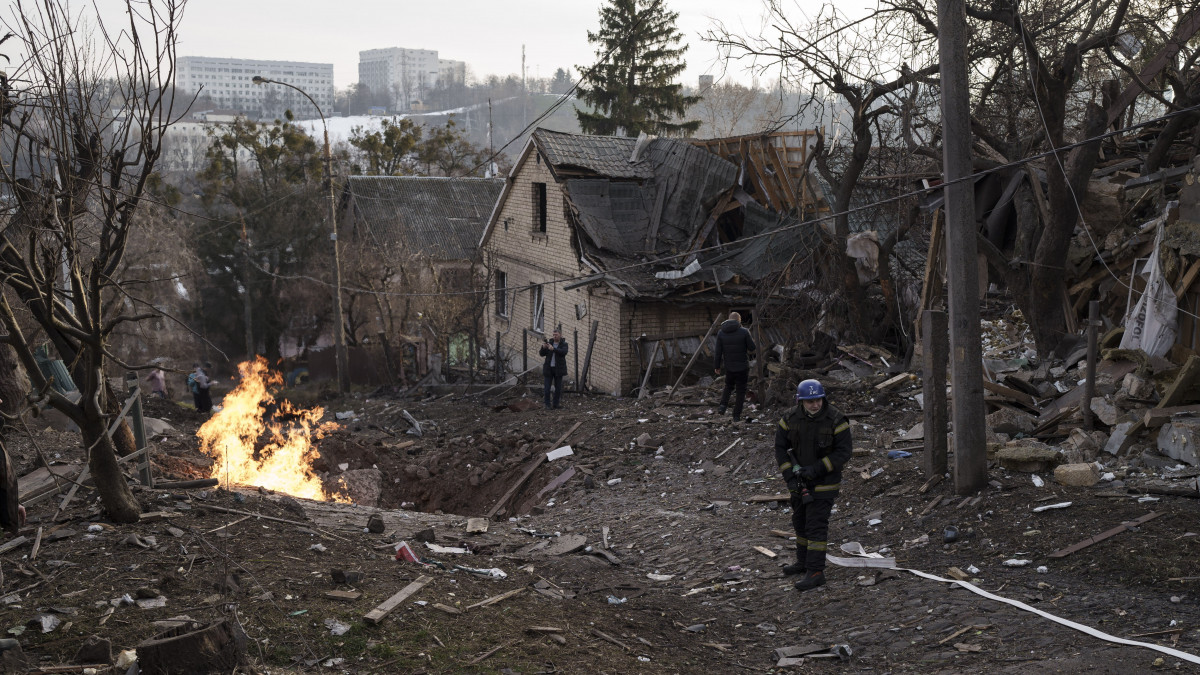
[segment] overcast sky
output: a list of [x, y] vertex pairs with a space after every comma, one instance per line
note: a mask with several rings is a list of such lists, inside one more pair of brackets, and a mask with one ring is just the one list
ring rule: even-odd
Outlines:
[[[356, 81], [359, 50], [398, 47], [438, 50], [439, 57], [465, 61], [477, 80], [493, 74], [502, 76], [520, 73], [521, 47], [524, 43], [529, 76], [550, 77], [558, 67], [569, 67], [576, 76], [578, 66], [594, 62], [596, 48], [587, 41], [587, 31], [598, 29], [600, 0], [291, 0], [287, 2], [263, 2], [259, 0], [192, 0], [188, 3], [181, 31], [179, 55], [270, 59], [334, 63], [335, 85], [341, 89]], [[678, 27], [690, 46], [683, 82], [694, 86], [700, 74], [722, 75], [715, 47], [699, 39], [718, 19], [733, 31], [760, 31], [764, 0], [666, 0], [668, 8], [679, 13]], [[819, 7], [819, 0], [782, 0], [785, 6]], [[105, 12], [124, 5], [120, 0], [96, 0]], [[729, 78], [749, 84], [750, 74], [730, 71]], [[120, 20], [120, 15], [107, 15], [106, 21]]]

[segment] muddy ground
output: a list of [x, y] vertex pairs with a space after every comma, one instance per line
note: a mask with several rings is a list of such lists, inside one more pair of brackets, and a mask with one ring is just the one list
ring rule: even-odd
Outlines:
[[[739, 426], [713, 419], [712, 394], [698, 393], [683, 404], [569, 395], [561, 411], [495, 409], [501, 401], [454, 396], [419, 400], [383, 395], [328, 402], [326, 413], [354, 410], [358, 416], [322, 443], [318, 469], [334, 477], [352, 471], [356, 493], [380, 500], [370, 507], [302, 503], [254, 490], [142, 490], [137, 493], [146, 512], [168, 512], [166, 519], [122, 526], [106, 522], [93, 492], [83, 491], [56, 517], [60, 497], [31, 506], [26, 536], [45, 531], [35, 560], [29, 543], [0, 555], [3, 582], [0, 621], [34, 668], [71, 664], [83, 639], [96, 634], [111, 641], [114, 656], [163, 630], [157, 622], [183, 615], [204, 623], [227, 617], [248, 636], [246, 672], [462, 673], [696, 673], [771, 672], [777, 647], [845, 643], [854, 651], [850, 660], [808, 659], [786, 670], [798, 672], [1200, 672], [1200, 668], [1152, 649], [1114, 644], [946, 583], [904, 572], [829, 567], [827, 586], [800, 595], [778, 569], [792, 554], [786, 505], [746, 500], [783, 491], [771, 451], [777, 409]], [[1035, 487], [1030, 475], [989, 468], [990, 487], [964, 498], [945, 480], [923, 493], [919, 450], [906, 459], [887, 460], [892, 441], [921, 418], [912, 387], [878, 395], [863, 383], [831, 385], [832, 401], [853, 417], [857, 447], [831, 525], [831, 549], [847, 541], [895, 556], [899, 566], [945, 577], [951, 567], [968, 570], [973, 583], [984, 590], [1110, 634], [1200, 654], [1200, 500], [1166, 495], [1151, 503], [1111, 482], [1091, 488]], [[175, 427], [154, 441], [159, 481], [208, 475], [193, 435], [202, 418], [171, 402], [151, 402], [146, 413]], [[567, 440], [576, 454], [541, 466], [484, 535], [465, 533], [466, 517], [484, 514], [532, 461], [578, 422]], [[57, 461], [81, 461], [77, 436], [47, 429], [33, 434], [44, 454]], [[1050, 553], [1152, 512], [1157, 518], [1060, 559]], [[428, 582], [376, 626], [363, 620], [369, 611], [421, 576]], [[30, 437], [11, 431], [5, 441], [23, 473], [39, 465]], [[394, 560], [392, 543], [404, 540], [433, 566]], [[468, 548], [467, 554], [435, 553], [416, 537], [431, 527], [436, 545]], [[583, 535], [589, 548], [554, 556], [571, 535]], [[537, 498], [540, 490], [573, 465], [578, 471], [560, 487]], [[335, 568], [364, 574], [355, 584], [336, 584], [330, 576]], [[500, 568], [508, 577], [494, 580], [453, 567]], [[364, 531], [369, 515], [382, 509], [384, 532]], [[413, 437], [401, 409], [420, 419], [426, 434]], [[333, 590], [362, 592], [357, 600], [330, 599]], [[1032, 507], [1070, 501], [1070, 507], [1034, 513]], [[119, 601], [125, 595], [151, 601], [148, 609]], [[518, 593], [483, 607], [469, 606], [511, 591]], [[942, 543], [949, 526], [959, 529], [958, 541]], [[1008, 559], [1030, 560], [1027, 567], [1005, 567]], [[126, 542], [135, 533], [148, 548]]]

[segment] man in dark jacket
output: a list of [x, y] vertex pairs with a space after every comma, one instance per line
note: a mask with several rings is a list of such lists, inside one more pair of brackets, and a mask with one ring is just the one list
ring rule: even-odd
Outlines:
[[852, 455], [852, 440], [848, 417], [827, 403], [823, 387], [819, 381], [810, 379], [799, 383], [796, 396], [798, 405], [788, 410], [778, 424], [775, 441], [775, 452], [778, 464], [791, 494], [792, 520], [797, 537], [797, 562], [782, 568], [785, 574], [805, 574], [795, 585], [798, 590], [805, 591], [825, 584], [824, 574], [829, 519], [840, 485], [842, 468]]
[[[563, 378], [567, 372], [567, 364], [566, 357], [569, 349], [567, 341], [562, 337], [561, 329], [555, 329], [552, 334], [552, 338], [544, 342], [539, 351], [540, 355], [544, 357], [543, 371], [544, 381], [544, 405], [547, 410], [560, 408], [560, 402]], [[553, 385], [553, 401], [551, 397], [551, 389]]]
[[723, 322], [716, 336], [716, 347], [714, 351], [714, 372], [719, 375], [724, 364], [725, 372], [725, 384], [718, 413], [724, 415], [728, 405], [731, 393], [736, 389], [732, 415], [734, 422], [740, 421], [748, 380], [750, 355], [756, 351], [756, 346], [747, 329], [741, 326], [739, 313], [731, 311], [729, 319]]

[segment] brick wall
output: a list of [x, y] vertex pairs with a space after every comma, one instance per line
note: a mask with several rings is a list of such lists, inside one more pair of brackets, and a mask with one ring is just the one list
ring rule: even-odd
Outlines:
[[[590, 388], [611, 393], [620, 392], [621, 349], [620, 297], [606, 288], [579, 287], [566, 292], [562, 288], [567, 282], [551, 283], [557, 279], [575, 278], [593, 272], [581, 265], [565, 215], [563, 194], [537, 153], [533, 150], [520, 166], [484, 250], [484, 259], [491, 269], [506, 273], [508, 292], [508, 317], [497, 316], [492, 293], [486, 317], [486, 340], [493, 349], [497, 331], [501, 332], [501, 348], [510, 372], [520, 372], [526, 360], [522, 354], [522, 334], [527, 331], [527, 361], [530, 368], [543, 362], [537, 352], [544, 338], [557, 326], [562, 326], [564, 336], [570, 343], [567, 378], [572, 386], [576, 377], [576, 350], [578, 354], [579, 371], [583, 370], [592, 320], [600, 321], [588, 379]], [[541, 283], [544, 296], [544, 334], [533, 331], [533, 292], [525, 287]], [[546, 233], [536, 231], [537, 216], [534, 184], [539, 182], [547, 185]], [[582, 305], [586, 315], [577, 319], [576, 305]], [[541, 371], [534, 371], [532, 381], [536, 382]]]
[[[534, 149], [521, 163], [483, 251], [485, 263], [493, 270], [507, 274], [508, 317], [496, 316], [494, 292], [486, 316], [485, 340], [494, 349], [497, 330], [501, 333], [501, 348], [511, 373], [523, 370], [522, 335], [528, 330], [527, 361], [530, 368], [543, 362], [538, 354], [544, 335], [533, 331], [533, 293], [525, 286], [542, 283], [545, 309], [545, 337], [560, 324], [572, 350], [568, 357], [568, 379], [573, 387], [577, 351], [580, 372], [583, 368], [592, 321], [600, 321], [587, 384], [593, 389], [617, 395], [627, 394], [639, 385], [644, 373], [634, 339], [644, 334], [650, 336], [679, 333], [703, 336], [718, 313], [729, 311], [727, 307], [627, 301], [606, 285], [595, 284], [566, 291], [561, 289], [567, 282], [550, 283], [556, 279], [576, 278], [593, 272], [581, 264], [565, 214], [563, 193]], [[534, 183], [547, 184], [546, 233], [535, 231], [537, 215]], [[577, 319], [576, 305], [583, 305], [586, 315]], [[531, 381], [537, 382], [541, 370], [536, 370]], [[708, 363], [700, 363], [695, 368], [708, 368]]]
[[[729, 307], [710, 305], [685, 305], [678, 303], [629, 301], [625, 304], [622, 316], [623, 335], [622, 346], [624, 366], [622, 370], [622, 391], [629, 392], [640, 385], [644, 374], [644, 358], [648, 358], [654, 347], [653, 338], [671, 335], [687, 335], [699, 338], [707, 332], [718, 314], [728, 314]], [[711, 358], [703, 353], [693, 367], [693, 374], [711, 373]], [[652, 374], [651, 383], [666, 384], [668, 370], [664, 367], [661, 372]], [[675, 371], [676, 377], [686, 361], [680, 361], [680, 366]], [[645, 357], [638, 356], [639, 344], [644, 351]], [[655, 361], [661, 365], [663, 360], [661, 354]]]

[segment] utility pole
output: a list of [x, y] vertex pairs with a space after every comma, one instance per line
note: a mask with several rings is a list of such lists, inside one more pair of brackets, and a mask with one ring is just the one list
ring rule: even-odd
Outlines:
[[974, 214], [973, 182], [965, 179], [971, 174], [969, 107], [966, 58], [967, 50], [965, 0], [937, 0], [941, 73], [945, 207], [951, 380], [953, 396], [952, 414], [955, 458], [954, 474], [956, 494], [969, 494], [982, 489], [987, 482], [986, 451], [979, 314], [979, 285], [977, 261], [977, 227]]
[[252, 81], [255, 85], [278, 84], [299, 92], [313, 105], [321, 119], [324, 133], [323, 154], [323, 166], [328, 189], [329, 220], [331, 229], [330, 237], [332, 249], [334, 281], [333, 296], [333, 319], [335, 323], [333, 330], [339, 394], [345, 395], [350, 392], [350, 378], [345, 329], [345, 320], [342, 301], [342, 281], [341, 277], [339, 245], [337, 234], [335, 187], [332, 172], [332, 161], [327, 122], [321, 109], [308, 93], [299, 87], [283, 81], [273, 80], [259, 76], [253, 76]]
[[523, 43], [522, 47], [521, 64], [522, 98], [522, 111], [523, 115], [522, 124], [523, 128], [527, 126], [527, 108], [528, 96], [526, 78], [526, 57], [525, 46]]

